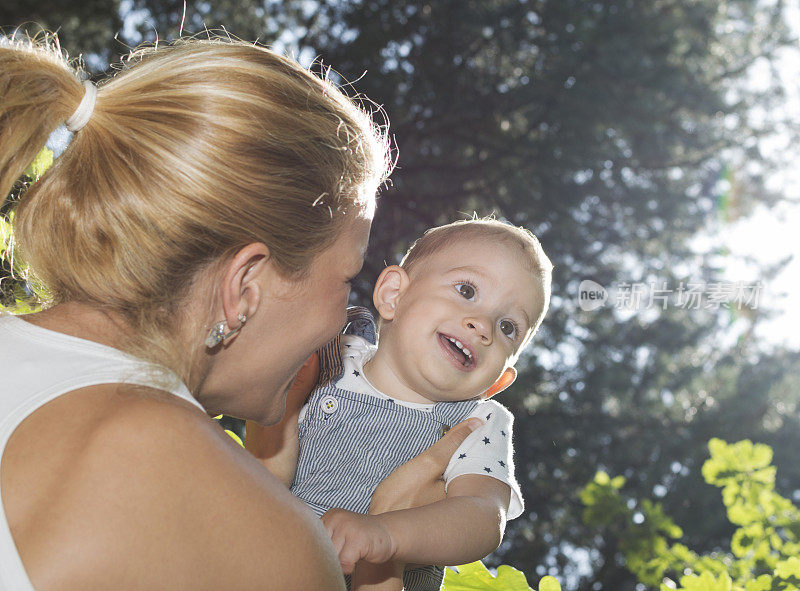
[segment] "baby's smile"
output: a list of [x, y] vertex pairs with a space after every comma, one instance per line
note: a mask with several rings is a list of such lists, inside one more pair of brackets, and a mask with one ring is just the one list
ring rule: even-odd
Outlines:
[[460, 369], [468, 371], [474, 369], [477, 365], [477, 359], [476, 355], [469, 346], [453, 336], [441, 333], [437, 333], [440, 343], [446, 356], [457, 363]]

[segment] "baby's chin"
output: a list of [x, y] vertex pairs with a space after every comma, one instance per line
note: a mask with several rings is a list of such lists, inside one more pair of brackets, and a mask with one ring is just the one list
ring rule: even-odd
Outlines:
[[442, 393], [438, 396], [431, 396], [431, 403], [442, 402], [459, 402], [471, 400], [481, 400], [485, 398], [485, 393], [489, 386], [486, 387], [474, 392], [461, 390], [457, 394], [453, 393]]

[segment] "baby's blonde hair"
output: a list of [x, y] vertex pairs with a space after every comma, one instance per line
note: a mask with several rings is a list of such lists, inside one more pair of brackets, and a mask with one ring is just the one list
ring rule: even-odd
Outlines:
[[[330, 81], [265, 48], [228, 39], [182, 40], [132, 51], [118, 74], [99, 83], [96, 107], [86, 127], [76, 133], [70, 145], [16, 206], [13, 228], [14, 250], [51, 294], [53, 303], [77, 301], [122, 314], [135, 330], [140, 350], [156, 347], [154, 358], [168, 348], [175, 317], [199, 272], [251, 242], [264, 242], [278, 267], [289, 276], [301, 276], [316, 256], [334, 242], [347, 218], [374, 205], [375, 192], [390, 170], [386, 131]], [[0, 39], [0, 195], [5, 195], [44, 145], [50, 133], [73, 113], [84, 95], [80, 74], [64, 57], [53, 36], [47, 35], [41, 41]]]
[[488, 239], [499, 240], [517, 250], [521, 259], [532, 274], [540, 280], [542, 291], [542, 307], [537, 317], [531, 319], [532, 329], [528, 338], [521, 346], [520, 350], [527, 344], [538, 329], [549, 306], [553, 265], [545, 253], [537, 237], [524, 227], [518, 227], [490, 217], [461, 220], [429, 229], [413, 243], [399, 264], [409, 275], [413, 275], [415, 268], [429, 256], [454, 243], [467, 242], [473, 240]]

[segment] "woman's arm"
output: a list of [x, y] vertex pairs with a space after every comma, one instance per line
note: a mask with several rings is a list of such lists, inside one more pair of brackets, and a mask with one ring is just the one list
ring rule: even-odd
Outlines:
[[[319, 520], [258, 462], [238, 446], [199, 410], [152, 398], [115, 396], [115, 413], [91, 428], [69, 475], [49, 504], [41, 525], [48, 527], [47, 548], [40, 548], [62, 589], [108, 588], [160, 588], [166, 586], [189, 589], [254, 588], [282, 591], [289, 589], [344, 590], [344, 582], [333, 548]], [[31, 564], [37, 563], [39, 546], [29, 546]]]
[[296, 471], [299, 446], [298, 433], [298, 422], [299, 414], [311, 391], [316, 385], [319, 374], [319, 361], [318, 356], [315, 352], [303, 366], [289, 389], [286, 398], [286, 411], [280, 423], [266, 427], [252, 421], [246, 421], [245, 448], [288, 488], [292, 484]]

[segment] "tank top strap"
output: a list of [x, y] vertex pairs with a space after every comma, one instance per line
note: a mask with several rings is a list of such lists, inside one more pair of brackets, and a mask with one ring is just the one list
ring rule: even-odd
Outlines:
[[[39, 408], [58, 397], [81, 388], [103, 384], [127, 384], [154, 388], [174, 395], [205, 411], [176, 374], [166, 368], [136, 358], [111, 347], [37, 326], [10, 314], [0, 314], [0, 366], [3, 372], [3, 380], [0, 384], [0, 457], [4, 451], [7, 442], [18, 425]], [[34, 591], [18, 553], [6, 518], [4, 507], [0, 501], [0, 591]]]

